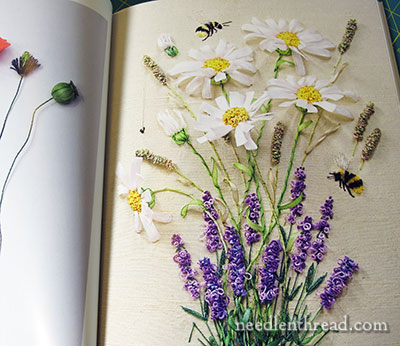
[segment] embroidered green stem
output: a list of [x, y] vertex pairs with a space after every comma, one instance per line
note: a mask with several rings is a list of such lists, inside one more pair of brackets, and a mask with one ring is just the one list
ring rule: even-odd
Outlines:
[[189, 106], [181, 96], [173, 89], [169, 83], [166, 83], [167, 88], [171, 91], [171, 92], [181, 103], [187, 110], [190, 114], [194, 120], [197, 120], [197, 118], [196, 116]]
[[289, 164], [286, 175], [282, 191], [275, 210], [275, 217], [274, 221], [270, 225], [268, 231], [264, 233], [263, 240], [256, 255], [247, 267], [246, 271], [250, 271], [252, 267], [257, 260], [260, 255], [261, 255], [263, 247], [267, 240], [269, 235], [278, 223], [280, 215], [280, 210], [279, 208], [281, 204], [287, 189], [289, 179], [293, 165], [294, 158], [297, 145], [298, 141], [301, 131], [301, 126], [303, 123], [304, 118], [307, 113], [307, 110], [303, 109], [300, 116], [293, 145], [290, 159]]
[[357, 148], [358, 147], [358, 143], [360, 142], [356, 141], [353, 149], [352, 156], [354, 156]]
[[20, 90], [22, 82], [24, 77], [22, 76], [21, 76], [18, 84], [16, 92], [11, 103], [4, 120], [0, 134], [0, 139], [1, 141], [2, 136], [4, 132], [7, 121], [12, 108], [15, 102]]
[[293, 165], [294, 158], [298, 140], [301, 132], [300, 128], [303, 123], [304, 118], [307, 113], [307, 110], [303, 110], [302, 109], [301, 114], [297, 128], [293, 146], [290, 159], [289, 164], [282, 191], [277, 205], [278, 209], [278, 217], [279, 215], [279, 208], [280, 206], [287, 189], [288, 182], [291, 172]]
[[[214, 186], [218, 193], [220, 198], [222, 201], [225, 207], [227, 208], [229, 216], [232, 221], [232, 223], [236, 230], [238, 231], [237, 226], [236, 220], [235, 220], [231, 211], [228, 204], [227, 204], [220, 187], [218, 184], [214, 184]], [[192, 150], [195, 155], [198, 156], [206, 170], [209, 176], [212, 177], [212, 173], [209, 167], [201, 154], [195, 149], [190, 140], [187, 143]]]
[[301, 165], [303, 166], [307, 157], [309, 153], [307, 150], [310, 146], [312, 142], [315, 132], [321, 117], [321, 110], [318, 110], [317, 118], [314, 124], [311, 132], [309, 136], [307, 145], [305, 154], [304, 155]]
[[[237, 162], [241, 164], [241, 162], [240, 158], [238, 154], [235, 146], [234, 143], [230, 142], [233, 152]], [[241, 174], [244, 185], [246, 185], [246, 179], [245, 175], [243, 171], [241, 171]]]
[[[30, 126], [27, 137], [15, 156], [9, 169], [5, 180], [2, 188], [0, 200], [0, 216], [1, 214], [2, 206], [4, 198], [5, 191], [10, 177], [16, 162], [18, 158], [26, 146], [30, 139], [34, 123], [36, 113], [39, 109], [52, 100], [53, 100], [53, 97], [50, 98], [42, 103], [37, 107], [35, 109], [32, 116]], [[0, 223], [0, 251], [1, 249], [1, 243], [2, 239], [1, 228], [1, 220]]]
[[194, 196], [191, 194], [185, 192], [179, 189], [165, 188], [161, 189], [151, 191], [155, 194], [165, 192], [172, 192], [183, 195], [189, 198], [194, 199]]
[[225, 83], [220, 83], [223, 95], [224, 95], [228, 103], [230, 103], [230, 100], [228, 95], [225, 89], [224, 84]]
[[205, 190], [200, 187], [192, 180], [182, 173], [179, 169], [175, 168], [173, 171], [184, 179], [194, 187], [201, 192], [205, 192], [203, 191]]

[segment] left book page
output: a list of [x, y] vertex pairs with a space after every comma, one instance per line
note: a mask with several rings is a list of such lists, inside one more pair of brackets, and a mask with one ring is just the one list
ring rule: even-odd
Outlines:
[[[112, 9], [110, 1], [80, 0], [23, 0], [18, 2], [0, 1], [1, 24], [0, 37], [11, 44], [0, 52], [0, 120], [3, 131], [0, 141], [0, 181], [3, 191], [0, 207], [0, 218], [2, 238], [0, 261], [0, 345], [64, 346], [96, 345], [102, 195], [109, 54]], [[59, 103], [67, 100], [71, 80], [80, 95], [68, 104]], [[52, 88], [60, 82], [65, 82], [65, 94], [52, 99]], [[36, 68], [33, 58], [28, 62], [26, 51], [32, 55], [40, 66]], [[10, 69], [15, 58], [14, 70]]]

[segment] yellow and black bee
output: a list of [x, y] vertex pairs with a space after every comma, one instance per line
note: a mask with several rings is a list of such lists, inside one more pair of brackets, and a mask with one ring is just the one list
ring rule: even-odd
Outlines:
[[353, 173], [348, 172], [349, 163], [343, 154], [339, 154], [335, 160], [337, 164], [340, 169], [336, 172], [329, 173], [328, 179], [333, 179], [339, 182], [339, 187], [345, 191], [347, 190], [351, 197], [355, 197], [353, 193], [361, 194], [364, 188], [363, 182], [361, 178]]
[[206, 23], [196, 28], [195, 32], [200, 38], [204, 38], [201, 40], [204, 41], [208, 38], [212, 36], [213, 34], [219, 30], [220, 30], [225, 26], [229, 26], [229, 25], [232, 21], [223, 22], [222, 24], [218, 22], [214, 21], [213, 21]]

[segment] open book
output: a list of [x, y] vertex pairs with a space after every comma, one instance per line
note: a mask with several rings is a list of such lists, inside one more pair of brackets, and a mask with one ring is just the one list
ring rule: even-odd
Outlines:
[[[207, 256], [216, 261], [215, 253], [209, 253], [199, 238], [204, 237], [204, 220], [201, 206], [195, 203], [182, 211], [190, 200], [202, 200], [202, 193], [184, 177], [144, 159], [141, 164], [142, 186], [155, 194], [153, 213], [167, 213], [173, 220], [167, 223], [154, 223], [161, 238], [153, 244], [154, 233], [136, 232], [134, 202], [120, 197], [121, 174], [117, 178], [117, 167], [124, 167], [128, 173], [138, 150], [145, 149], [172, 161], [183, 175], [217, 198], [216, 182], [227, 202], [217, 202], [218, 206], [234, 205], [238, 194], [241, 204], [248, 177], [257, 174], [246, 169], [249, 155], [253, 158], [251, 138], [257, 146], [259, 169], [271, 191], [270, 150], [274, 128], [279, 121], [285, 124], [276, 191], [278, 196], [284, 188], [285, 175], [292, 161], [289, 185], [296, 167], [301, 166], [305, 151], [321, 138], [321, 143], [312, 150], [304, 163], [307, 176], [303, 214], [297, 221], [308, 215], [319, 221], [319, 208], [330, 195], [334, 200], [334, 212], [325, 257], [318, 266], [318, 274], [331, 273], [337, 259], [346, 255], [354, 259], [360, 268], [331, 311], [322, 311], [319, 317], [322, 321], [349, 321], [349, 328], [357, 322], [383, 322], [389, 329], [379, 332], [348, 332], [328, 334], [320, 345], [396, 345], [400, 339], [398, 324], [400, 317], [397, 216], [399, 212], [398, 160], [400, 121], [397, 79], [379, 4], [374, 1], [309, 1], [305, 3], [289, 1], [192, 1], [164, 0], [137, 5], [111, 16], [111, 5], [107, 1], [81, 0], [26, 0], [16, 3], [0, 3], [3, 15], [0, 37], [12, 44], [0, 52], [1, 123], [10, 109], [0, 148], [2, 162], [0, 169], [1, 182], [5, 181], [14, 158], [27, 137], [34, 109], [49, 98], [56, 83], [73, 81], [80, 96], [67, 105], [52, 100], [37, 110], [29, 140], [17, 159], [4, 190], [0, 218], [2, 237], [0, 260], [0, 345], [66, 345], [186, 345], [194, 321], [204, 333], [208, 333], [201, 321], [180, 306], [200, 312], [199, 305], [182, 286], [170, 236], [180, 234], [197, 270], [199, 259]], [[207, 141], [216, 133], [208, 129], [207, 121], [199, 126], [194, 118], [207, 119], [204, 110], [217, 107], [214, 99], [225, 95], [220, 82], [230, 78], [225, 75], [205, 91], [189, 78], [178, 85], [179, 63], [196, 60], [188, 55], [190, 50], [220, 47], [228, 42], [239, 49], [251, 49], [251, 58], [223, 85], [227, 96], [235, 98], [230, 92], [254, 92], [254, 98], [261, 100], [273, 83], [275, 66], [281, 81], [293, 74], [299, 81], [302, 61], [307, 74], [333, 83], [340, 90], [352, 92], [328, 105], [322, 102], [317, 106], [343, 114], [335, 115], [327, 110], [307, 113], [299, 131], [299, 109], [267, 93], [263, 107], [270, 106], [262, 136], [258, 142], [263, 117], [243, 137], [232, 135], [229, 143], [224, 138]], [[278, 21], [297, 19], [305, 28], [314, 29], [333, 45], [340, 44], [348, 19], [355, 18], [359, 24], [354, 39], [338, 66], [348, 64], [333, 82], [333, 70], [340, 53], [328, 45], [331, 58], [310, 54], [281, 56], [282, 63], [276, 64], [279, 53], [260, 48], [261, 37], [247, 37], [253, 17]], [[375, 104], [375, 114], [370, 120], [364, 138], [375, 128], [381, 128], [382, 137], [374, 155], [360, 171], [360, 155], [366, 140], [360, 143], [353, 158], [353, 134], [358, 116], [370, 101]], [[176, 108], [182, 115], [194, 149], [200, 153], [211, 170], [211, 178], [187, 143], [179, 147], [164, 131], [157, 121], [158, 113]], [[9, 68], [12, 60], [22, 55], [27, 49], [42, 65], [24, 78], [12, 104], [21, 75]], [[340, 152], [352, 160], [348, 169], [362, 178], [364, 189], [348, 186], [351, 182], [344, 174], [327, 179], [328, 174], [341, 172], [333, 160]], [[142, 62], [146, 54], [166, 73], [168, 86], [162, 85]], [[170, 33], [179, 54], [173, 58], [157, 46], [161, 33]], [[282, 226], [289, 227], [290, 189], [288, 185], [279, 210]], [[262, 185], [258, 191], [264, 202], [264, 216], [267, 227], [274, 214]], [[308, 306], [315, 311], [320, 305], [320, 297], [310, 293]], [[195, 330], [191, 343], [212, 342]], [[275, 227], [265, 244], [274, 239], [284, 240]], [[295, 156], [291, 158], [293, 140], [298, 138]], [[311, 146], [307, 142], [318, 118]], [[248, 192], [256, 192], [256, 186], [252, 179]], [[243, 225], [250, 220], [238, 213]], [[176, 194], [171, 190], [185, 191], [188, 195]], [[254, 244], [253, 257], [261, 245]], [[204, 109], [203, 101], [213, 106]], [[354, 114], [352, 122], [347, 112]]]

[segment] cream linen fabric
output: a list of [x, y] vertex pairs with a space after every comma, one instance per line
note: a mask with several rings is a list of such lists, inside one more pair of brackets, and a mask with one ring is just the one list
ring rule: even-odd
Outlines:
[[[110, 346], [186, 345], [193, 319], [181, 310], [180, 305], [197, 308], [197, 304], [182, 287], [178, 267], [172, 260], [175, 251], [169, 243], [172, 233], [181, 233], [195, 262], [207, 254], [199, 238], [201, 231], [201, 214], [194, 207], [184, 221], [179, 215], [180, 207], [187, 202], [186, 198], [169, 193], [158, 194], [155, 210], [170, 212], [175, 220], [170, 225], [157, 224], [162, 239], [155, 244], [149, 242], [145, 233], [137, 234], [134, 229], [133, 214], [126, 201], [117, 196], [115, 171], [118, 160], [128, 167], [136, 149], [147, 148], [176, 162], [182, 171], [205, 188], [213, 190], [199, 162], [187, 147], [178, 148], [161, 130], [155, 120], [158, 112], [174, 106], [169, 97], [167, 88], [160, 86], [141, 62], [143, 54], [151, 55], [165, 71], [180, 61], [189, 60], [187, 53], [190, 48], [198, 48], [208, 44], [215, 47], [221, 37], [241, 48], [245, 45], [241, 27], [255, 16], [260, 19], [297, 18], [306, 28], [314, 28], [326, 38], [337, 45], [341, 40], [347, 20], [354, 17], [360, 25], [350, 49], [342, 59], [350, 64], [336, 84], [340, 89], [355, 91], [362, 99], [357, 103], [347, 100], [341, 101], [357, 118], [367, 102], [372, 101], [376, 103], [376, 114], [371, 118], [367, 133], [378, 127], [382, 128], [383, 136], [375, 155], [359, 174], [364, 180], [365, 192], [354, 200], [334, 182], [326, 179], [327, 174], [336, 169], [332, 158], [339, 152], [344, 152], [350, 158], [353, 146], [352, 134], [355, 123], [324, 112], [315, 138], [339, 121], [343, 124], [338, 132], [330, 137], [312, 153], [306, 162], [307, 182], [305, 213], [319, 219], [319, 207], [330, 194], [335, 199], [331, 236], [327, 242], [328, 254], [319, 267], [320, 274], [336, 266], [336, 259], [348, 255], [358, 262], [361, 269], [330, 313], [323, 313], [319, 320], [342, 321], [344, 314], [349, 314], [350, 324], [357, 321], [384, 321], [389, 324], [390, 333], [343, 333], [329, 335], [323, 345], [380, 346], [398, 345], [400, 341], [399, 251], [399, 146], [400, 124], [399, 105], [376, 1], [372, 0], [302, 1], [263, 0], [257, 1], [166, 0], [133, 7], [114, 15], [111, 90], [109, 114], [108, 151], [105, 212], [100, 344]], [[279, 119], [289, 127], [284, 140], [279, 186], [281, 187], [289, 159], [298, 113], [294, 108], [278, 108], [275, 101], [271, 108], [276, 118], [268, 124], [261, 144], [260, 163], [265, 173], [269, 167], [269, 152], [272, 127]], [[255, 49], [255, 63], [258, 69], [253, 89], [260, 95], [271, 77], [277, 55], [261, 52], [253, 40], [247, 44]], [[177, 187], [196, 192], [180, 184], [174, 175], [144, 162], [143, 171], [146, 185], [152, 188]], [[307, 71], [320, 79], [329, 79], [336, 56], [329, 60], [314, 57], [305, 62]], [[194, 33], [196, 26], [212, 20], [233, 22], [203, 43]], [[164, 32], [170, 32], [180, 52], [173, 60], [157, 48], [157, 37]], [[234, 182], [242, 189], [240, 176], [231, 165], [234, 161], [231, 149], [222, 142], [216, 142]], [[193, 122], [185, 112], [194, 144], [208, 158], [211, 153], [208, 144], [200, 145], [193, 139], [201, 134], [191, 130]], [[294, 166], [299, 167], [307, 138], [301, 135]], [[197, 113], [202, 99], [198, 97], [184, 97]], [[359, 172], [361, 145], [350, 167], [355, 172]], [[284, 65], [278, 77], [296, 73], [294, 68]], [[138, 132], [144, 115], [146, 130], [144, 136]], [[238, 86], [228, 83], [227, 90], [237, 90]], [[215, 86], [215, 96], [221, 91]]]

